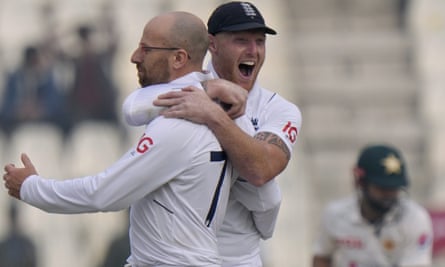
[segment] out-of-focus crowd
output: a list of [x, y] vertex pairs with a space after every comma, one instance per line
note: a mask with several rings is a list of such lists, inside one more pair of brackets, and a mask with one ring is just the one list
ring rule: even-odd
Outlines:
[[118, 90], [112, 74], [114, 58], [118, 47], [117, 35], [110, 13], [109, 7], [104, 6], [101, 15], [94, 21], [77, 25], [68, 33], [76, 40], [72, 47], [66, 48], [60, 45], [61, 41], [55, 30], [54, 10], [53, 5], [49, 3], [42, 6], [41, 13], [44, 29], [43, 37], [40, 41], [25, 45], [21, 54], [21, 60], [15, 69], [5, 69], [0, 99], [0, 128], [8, 138], [22, 123], [32, 122], [44, 122], [53, 124], [59, 128], [65, 137], [69, 135], [71, 129], [80, 122], [86, 120], [97, 120], [118, 124], [116, 102], [118, 98]]

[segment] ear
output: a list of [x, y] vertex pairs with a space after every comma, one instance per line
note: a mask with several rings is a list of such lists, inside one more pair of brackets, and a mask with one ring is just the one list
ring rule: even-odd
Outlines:
[[364, 174], [364, 170], [356, 166], [353, 169], [354, 182], [356, 187], [358, 188], [363, 186], [363, 179], [365, 172]]
[[207, 35], [209, 36], [209, 45], [208, 50], [213, 53], [217, 50], [216, 43], [216, 36], [211, 34]]
[[174, 54], [172, 60], [173, 61], [172, 64], [173, 68], [178, 69], [182, 68], [185, 64], [186, 66], [188, 59], [189, 61], [189, 56], [187, 52], [183, 49], [178, 49]]

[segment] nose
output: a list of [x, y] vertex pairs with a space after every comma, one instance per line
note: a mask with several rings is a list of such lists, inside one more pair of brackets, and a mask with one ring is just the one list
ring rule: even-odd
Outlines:
[[258, 51], [258, 46], [256, 42], [254, 41], [256, 40], [253, 40], [249, 42], [248, 45], [248, 52], [252, 54], [256, 54]]
[[130, 59], [131, 62], [135, 64], [140, 63], [142, 60], [142, 56], [140, 52], [140, 50], [138, 47], [133, 53]]

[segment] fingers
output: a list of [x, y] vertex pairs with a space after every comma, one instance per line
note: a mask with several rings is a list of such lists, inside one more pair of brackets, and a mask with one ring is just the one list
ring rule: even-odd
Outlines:
[[21, 160], [24, 165], [24, 167], [29, 167], [33, 168], [34, 167], [31, 161], [27, 155], [28, 154], [22, 153], [21, 156]]
[[159, 114], [167, 118], [185, 118], [183, 117], [187, 114], [187, 110], [183, 108], [182, 108], [178, 105], [174, 105], [172, 106], [161, 110]]
[[12, 189], [9, 189], [8, 192], [9, 195], [20, 200], [21, 199], [20, 196], [20, 192], [16, 190]]
[[7, 189], [8, 187], [8, 180], [9, 180], [7, 176], [9, 174], [6, 173], [3, 175], [4, 185]]
[[15, 169], [15, 165], [11, 163], [6, 165], [5, 165], [4, 169], [6, 172], [10, 172], [14, 167]]
[[28, 169], [31, 174], [37, 174], [37, 172], [33, 164], [27, 154], [23, 153], [21, 155], [22, 164], [23, 162], [25, 169]]
[[169, 92], [161, 94], [158, 97], [158, 99], [168, 99], [181, 98], [188, 95], [189, 93], [198, 92], [204, 92], [203, 90], [198, 88], [194, 86], [187, 86], [178, 91], [178, 90], [169, 91]]
[[22, 199], [20, 197], [20, 185], [16, 184], [14, 179], [12, 179], [8, 173], [7, 173], [3, 175], [4, 182], [4, 186], [8, 191], [8, 193], [9, 195], [18, 199]]
[[244, 110], [242, 109], [236, 108], [232, 106], [229, 110], [226, 111], [227, 115], [232, 119], [235, 119], [243, 115], [244, 114]]
[[27, 154], [23, 153], [21, 156], [21, 160], [24, 166], [23, 168], [18, 168], [12, 163], [5, 165], [4, 169], [6, 173], [3, 175], [4, 185], [7, 190], [9, 195], [21, 200], [20, 195], [21, 186], [24, 180], [28, 177], [33, 174], [37, 174], [36, 170]]
[[203, 89], [200, 89], [194, 86], [189, 86], [181, 89], [183, 90], [181, 91], [186, 92], [192, 92], [196, 91], [200, 90], [199, 91]]
[[190, 86], [183, 89], [183, 91], [171, 91], [164, 94], [159, 95], [158, 98], [153, 101], [153, 105], [157, 106], [166, 107], [170, 107], [177, 106], [181, 105], [185, 103], [196, 103], [200, 101], [205, 101], [210, 100], [208, 95], [202, 90], [195, 87]]
[[[169, 107], [173, 106], [178, 105], [184, 101], [180, 98], [158, 98], [153, 101], [153, 105], [163, 107]], [[161, 97], [161, 96], [162, 95], [158, 96]]]
[[187, 93], [183, 91], [169, 91], [169, 92], [162, 94], [161, 93], [158, 97], [158, 99], [166, 99], [179, 98], [185, 95]]
[[153, 105], [163, 107], [169, 107], [178, 105], [184, 102], [184, 97], [187, 93], [180, 91], [172, 91], [167, 93], [159, 95], [158, 98], [153, 101]]

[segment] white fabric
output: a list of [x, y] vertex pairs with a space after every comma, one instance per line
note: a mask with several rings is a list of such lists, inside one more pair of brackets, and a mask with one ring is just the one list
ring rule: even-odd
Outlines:
[[[261, 187], [256, 187], [238, 180], [232, 188], [224, 221], [218, 234], [218, 243], [224, 267], [249, 266], [258, 266], [258, 259], [260, 259], [260, 238], [266, 239], [272, 236], [276, 222], [281, 200], [281, 193], [277, 182], [273, 180]], [[256, 82], [248, 96], [245, 116], [249, 118], [257, 133], [268, 132], [275, 134], [283, 140], [291, 153], [297, 139], [297, 135], [301, 128], [302, 122], [301, 113], [297, 106], [278, 95], [261, 87]], [[210, 63], [208, 67], [214, 76], [219, 77]]]
[[[133, 92], [124, 100], [123, 107], [123, 113], [126, 123], [132, 126], [138, 126], [148, 124], [153, 119], [158, 116], [159, 112], [164, 108], [152, 105], [152, 102], [156, 99], [159, 94], [174, 90], [179, 90], [188, 86], [194, 86], [202, 89], [200, 82], [206, 80], [212, 79], [213, 77], [209, 72], [208, 74], [195, 72], [193, 73], [175, 80], [169, 83], [150, 86], [149, 88], [140, 88]], [[193, 79], [189, 78], [194, 75]]]
[[323, 214], [319, 232], [313, 249], [314, 255], [332, 257], [334, 267], [347, 266], [363, 267], [372, 266], [387, 267], [430, 266], [432, 249], [432, 226], [430, 217], [425, 209], [410, 199], [402, 199], [400, 205], [385, 216], [384, 221], [380, 234], [376, 234], [375, 227], [363, 219], [360, 213], [358, 200], [355, 196], [331, 202], [326, 208]]
[[[25, 202], [41, 209], [55, 213], [79, 213], [103, 211], [116, 211], [130, 207], [130, 225], [131, 255], [127, 262], [133, 266], [160, 266], [164, 265], [191, 266], [219, 266], [221, 262], [218, 251], [215, 233], [222, 222], [230, 188], [232, 172], [230, 163], [227, 167], [215, 216], [208, 228], [205, 222], [225, 160], [211, 162], [210, 153], [223, 151], [218, 142], [207, 126], [195, 124], [185, 120], [169, 119], [160, 116], [152, 121], [146, 128], [144, 134], [136, 145], [132, 148], [119, 160], [107, 169], [95, 175], [67, 180], [45, 179], [36, 175], [30, 177], [22, 184], [21, 197]], [[191, 74], [183, 80], [195, 83], [200, 75]]]
[[[277, 183], [273, 180], [261, 187], [256, 187], [240, 179], [232, 187], [224, 224], [218, 234], [220, 252], [224, 262], [223, 266], [262, 266], [257, 264], [260, 260], [260, 238], [266, 239], [272, 237], [281, 201], [281, 193]], [[259, 132], [270, 132], [275, 134], [283, 140], [291, 152], [297, 138], [297, 134], [301, 127], [301, 113], [297, 107], [283, 98], [255, 84], [253, 89], [249, 93], [245, 115], [237, 120], [237, 124], [249, 122], [255, 129], [248, 134], [253, 135]], [[150, 122], [151, 118], [135, 115], [142, 114], [154, 116], [159, 112], [159, 108], [154, 107], [152, 103], [158, 92], [151, 91], [151, 96], [146, 95], [142, 98], [129, 95], [135, 101], [131, 109], [125, 107], [123, 112], [132, 125], [140, 125]], [[217, 77], [211, 64], [209, 70]], [[164, 87], [164, 91], [172, 90]]]

